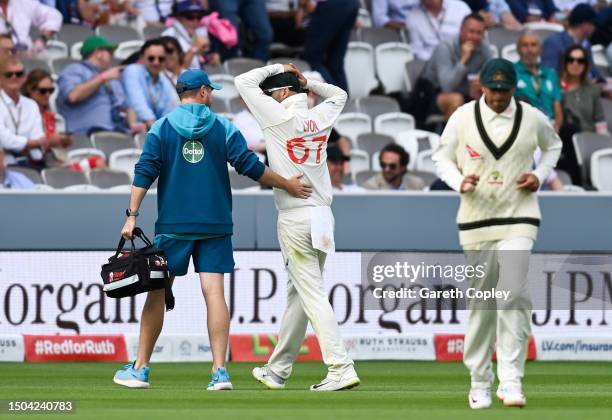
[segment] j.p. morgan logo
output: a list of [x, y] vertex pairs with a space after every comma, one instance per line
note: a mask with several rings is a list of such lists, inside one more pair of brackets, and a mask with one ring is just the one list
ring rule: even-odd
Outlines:
[[184, 158], [187, 162], [195, 164], [199, 162], [203, 159], [204, 155], [204, 148], [201, 142], [197, 141], [189, 141], [184, 144], [182, 150], [182, 154]]

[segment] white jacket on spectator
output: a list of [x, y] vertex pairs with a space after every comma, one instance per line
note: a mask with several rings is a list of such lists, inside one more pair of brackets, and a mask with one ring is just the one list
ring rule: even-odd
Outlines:
[[32, 26], [37, 27], [40, 32], [48, 31], [57, 32], [61, 29], [63, 19], [61, 13], [57, 10], [42, 4], [35, 0], [9, 0], [8, 5], [8, 16], [5, 16], [0, 8], [0, 33], [10, 33], [15, 43], [25, 45], [30, 50], [32, 46], [32, 40], [30, 37], [30, 30]]
[[332, 201], [332, 188], [328, 169], [326, 163], [327, 154], [326, 149], [328, 137], [347, 100], [347, 92], [335, 86], [311, 80], [307, 81], [306, 87], [324, 99], [322, 103], [309, 110], [305, 93], [296, 94], [279, 103], [271, 97], [264, 94], [259, 86], [267, 77], [285, 72], [281, 63], [252, 70], [235, 78], [235, 85], [253, 115], [262, 128], [271, 169], [287, 178], [303, 173], [303, 181], [312, 185], [313, 193], [307, 200], [292, 197], [283, 190], [275, 189], [275, 202], [279, 211], [307, 206], [330, 206]]

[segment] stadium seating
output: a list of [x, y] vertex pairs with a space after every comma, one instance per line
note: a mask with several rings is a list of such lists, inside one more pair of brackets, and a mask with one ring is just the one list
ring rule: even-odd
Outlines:
[[64, 57], [66, 58], [56, 58], [51, 61], [51, 67], [53, 71], [53, 73], [58, 74], [66, 67], [71, 64], [79, 62], [73, 58], [69, 57]]
[[520, 32], [510, 30], [503, 27], [494, 27], [487, 30], [486, 35], [489, 43], [497, 48], [498, 51], [501, 51], [505, 46], [510, 45], [515, 45]]
[[375, 49], [375, 53], [376, 73], [382, 85], [385, 94], [396, 92], [407, 92], [404, 76], [404, 68], [406, 63], [414, 59], [414, 55], [411, 47], [407, 44], [394, 42], [395, 43], [387, 43], [379, 44]]
[[140, 149], [134, 148], [124, 149], [115, 151], [111, 153], [108, 159], [108, 165], [111, 169], [126, 172], [132, 179], [134, 171], [134, 167], [140, 156], [142, 152]]
[[73, 149], [68, 151], [67, 156], [69, 162], [74, 162], [82, 160], [87, 158], [91, 156], [98, 156], [102, 158], [102, 159], [106, 159], [106, 157], [102, 151], [98, 149], [94, 148], [82, 148], [80, 149]]
[[84, 173], [75, 171], [65, 167], [57, 167], [59, 168], [44, 169], [42, 172], [42, 178], [44, 183], [54, 188], [65, 188], [71, 186], [89, 184], [89, 181], [87, 177]]
[[428, 187], [438, 178], [436, 174], [431, 172], [425, 171], [415, 170], [410, 172], [410, 175], [415, 176], [416, 176], [422, 179], [427, 187]]
[[370, 157], [367, 152], [363, 150], [353, 149], [350, 153], [350, 158], [351, 174], [355, 174], [362, 171], [370, 169]]
[[229, 113], [230, 109], [226, 101], [223, 97], [220, 97], [215, 94], [213, 94], [212, 99], [211, 109], [216, 113]]
[[74, 185], [70, 185], [63, 188], [63, 191], [67, 191], [86, 192], [96, 192], [100, 190], [100, 188], [96, 186], [89, 184], [76, 184]]
[[608, 125], [608, 131], [612, 133], [612, 100], [608, 99], [602, 99], [602, 104], [606, 121]]
[[374, 132], [380, 134], [386, 134], [393, 137], [398, 133], [403, 131], [412, 130], [416, 128], [414, 117], [410, 114], [398, 112], [392, 112], [379, 115], [374, 119]]
[[380, 156], [380, 152], [376, 152], [371, 155], [371, 168], [372, 170], [380, 172], [381, 170], [380, 162], [379, 158]]
[[125, 172], [106, 168], [90, 171], [88, 175], [92, 185], [99, 187], [97, 188], [105, 189], [117, 186], [126, 185], [131, 184], [131, 177]]
[[86, 148], [91, 148], [92, 144], [90, 139], [87, 135], [81, 134], [76, 133], [71, 135], [73, 142], [71, 145], [67, 147], [67, 150], [71, 151], [70, 150]]
[[601, 191], [612, 192], [612, 148], [599, 149], [591, 155], [590, 162], [590, 172], [592, 184], [597, 190]]
[[140, 40], [141, 38], [140, 34], [136, 30], [131, 27], [127, 26], [115, 25], [105, 25], [97, 27], [96, 31], [97, 34], [105, 38], [112, 43], [116, 44], [120, 44], [125, 41]]
[[206, 72], [209, 75], [220, 74], [224, 74], [227, 72], [226, 71], [223, 65], [214, 65], [206, 64], [202, 67]]
[[12, 166], [8, 168], [11, 172], [16, 172], [20, 173], [25, 176], [29, 179], [35, 184], [42, 184], [43, 180], [40, 174], [37, 170], [31, 168], [19, 166]]
[[147, 25], [143, 30], [143, 38], [146, 40], [158, 38], [162, 36], [162, 32], [165, 31], [166, 28], [162, 26], [157, 26]]
[[372, 95], [364, 98], [360, 98], [358, 102], [359, 111], [363, 113], [367, 114], [373, 119], [380, 115], [393, 112], [400, 112], [400, 108], [397, 102], [393, 99], [385, 96], [377, 95]]
[[367, 114], [359, 113], [346, 113], [340, 115], [335, 124], [335, 129], [343, 136], [347, 137], [352, 143], [355, 148], [357, 145], [357, 137], [363, 133], [370, 133], [372, 130], [372, 123], [371, 119]]
[[510, 44], [502, 48], [501, 53], [501, 57], [515, 63], [519, 61], [520, 60], [520, 56], [519, 55], [515, 44]]
[[358, 99], [356, 98], [349, 98], [344, 107], [342, 111], [342, 113], [352, 113], [359, 112], [358, 105]]
[[91, 139], [95, 148], [101, 150], [107, 158], [108, 158], [114, 151], [133, 148], [137, 147], [132, 137], [123, 133], [113, 132], [103, 132], [105, 131], [92, 134]]
[[224, 66], [226, 73], [234, 77], [251, 70], [265, 65], [265, 63], [259, 60], [247, 58], [233, 58], [225, 61]]
[[46, 52], [45, 50], [45, 55], [48, 60], [51, 60], [59, 58], [67, 58], [69, 55], [69, 49], [67, 45], [63, 42], [58, 40], [48, 40], [45, 46]]
[[231, 113], [236, 114], [247, 108], [246, 104], [243, 102], [242, 98], [238, 96], [229, 100], [229, 109]]
[[82, 59], [81, 50], [83, 43], [82, 41], [78, 42], [77, 42], [70, 47], [70, 57], [76, 60], [80, 60]]
[[434, 163], [432, 159], [433, 150], [429, 149], [430, 150], [424, 150], [418, 153], [416, 157], [416, 170], [425, 172], [434, 173], [436, 172]]
[[278, 57], [267, 61], [267, 65], [276, 64], [287, 64], [292, 63], [296, 65], [302, 72], [306, 71], [310, 71], [311, 69], [310, 65], [305, 61], [297, 58], [285, 57]]
[[409, 130], [397, 134], [396, 138], [396, 142], [404, 147], [411, 157], [408, 166], [410, 170], [416, 170], [417, 157], [420, 151], [432, 149], [435, 149], [439, 143], [439, 136], [438, 134], [422, 130]]
[[49, 73], [53, 73], [53, 70], [47, 60], [37, 58], [25, 57], [20, 59], [23, 65], [26, 72], [28, 73], [35, 69], [43, 69]]
[[234, 84], [234, 76], [227, 74], [215, 74], [210, 76], [210, 80], [221, 85], [223, 87], [221, 90], [215, 91], [213, 97], [215, 96], [227, 102], [228, 101], [239, 96], [239, 94]]
[[68, 24], [64, 24], [61, 28], [57, 35], [57, 39], [63, 42], [70, 48], [77, 43], [82, 43], [83, 40], [90, 36], [94, 35], [94, 32], [90, 28], [80, 25]]
[[374, 55], [374, 50], [371, 44], [363, 42], [350, 42], [348, 46], [347, 52], [345, 57], [344, 66], [348, 84], [349, 94], [354, 98], [367, 97], [372, 90], [378, 86], [378, 82], [375, 76]]
[[393, 43], [405, 42], [405, 41], [399, 31], [383, 27], [373, 27], [371, 28], [361, 28], [360, 35], [361, 41], [369, 44], [374, 48], [381, 44], [390, 42]]
[[581, 169], [583, 184], [589, 185], [591, 157], [596, 151], [608, 148], [612, 148], [612, 136], [608, 135], [602, 135], [594, 133], [583, 132], [575, 134], [572, 138], [573, 145], [576, 153], [577, 161]]
[[609, 64], [606, 55], [605, 48], [602, 44], [598, 44], [592, 46], [591, 50], [593, 58], [593, 61], [596, 66], [600, 66], [605, 68], [609, 68]]
[[114, 52], [113, 56], [118, 60], [125, 60], [133, 54], [139, 52], [141, 48], [145, 41], [137, 40], [127, 40], [129, 41], [124, 41], [118, 44], [118, 48]]
[[406, 88], [406, 92], [411, 92], [414, 87], [426, 64], [426, 62], [418, 59], [414, 59], [405, 63], [404, 76], [404, 81]]
[[357, 138], [357, 145], [359, 149], [364, 151], [371, 155], [378, 152], [388, 144], [394, 142], [394, 138], [390, 136], [385, 134], [371, 133], [361, 133]]

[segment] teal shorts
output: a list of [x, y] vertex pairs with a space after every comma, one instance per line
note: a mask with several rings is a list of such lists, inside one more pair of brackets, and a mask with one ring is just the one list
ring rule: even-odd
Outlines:
[[155, 246], [163, 250], [167, 257], [170, 274], [173, 276], [182, 276], [187, 274], [190, 258], [193, 257], [193, 264], [196, 272], [223, 273], [229, 273], [233, 272], [234, 266], [233, 251], [231, 235], [220, 236], [203, 239], [178, 239], [170, 236], [173, 235], [157, 235], [155, 238]]

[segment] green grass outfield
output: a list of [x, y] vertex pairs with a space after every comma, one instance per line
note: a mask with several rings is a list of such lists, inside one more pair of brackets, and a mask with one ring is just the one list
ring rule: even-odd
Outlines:
[[[268, 390], [251, 378], [250, 371], [256, 364], [238, 363], [228, 364], [236, 391], [208, 392], [204, 388], [208, 381], [210, 364], [199, 363], [155, 364], [152, 369], [151, 388], [147, 390], [127, 389], [114, 384], [111, 379], [119, 364], [97, 363], [0, 363], [0, 400], [74, 400], [77, 412], [67, 418], [130, 419], [261, 419], [286, 420], [315, 419], [319, 420], [362, 419], [452, 419], [475, 418], [486, 419], [509, 418], [548, 419], [612, 419], [612, 363], [537, 362], [528, 364], [524, 388], [530, 402], [525, 409], [507, 409], [496, 400], [492, 409], [474, 412], [467, 406], [468, 375], [461, 363], [412, 362], [358, 362], [356, 366], [363, 385], [349, 391], [317, 394], [306, 389], [324, 377], [326, 368], [320, 363], [298, 363], [286, 390], [278, 391]], [[44, 414], [42, 418], [66, 418], [66, 414], [60, 415]], [[25, 418], [25, 415], [0, 415], [0, 417]]]

